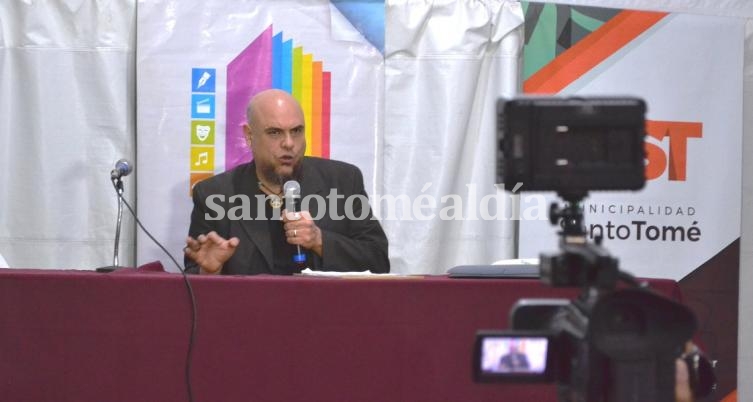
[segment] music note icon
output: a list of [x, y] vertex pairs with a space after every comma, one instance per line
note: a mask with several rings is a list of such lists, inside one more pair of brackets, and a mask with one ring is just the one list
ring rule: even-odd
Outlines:
[[208, 152], [205, 151], [198, 154], [198, 158], [196, 162], [195, 161], [194, 166], [198, 166], [203, 165], [208, 163]]

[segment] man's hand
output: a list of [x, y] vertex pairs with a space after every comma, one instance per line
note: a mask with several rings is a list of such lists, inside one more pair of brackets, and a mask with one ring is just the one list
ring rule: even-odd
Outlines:
[[283, 210], [283, 218], [285, 234], [288, 243], [294, 245], [299, 245], [304, 248], [311, 250], [321, 258], [323, 249], [322, 236], [321, 231], [315, 223], [308, 211], [294, 212], [287, 212], [287, 210]]
[[223, 265], [234, 253], [239, 243], [237, 236], [227, 240], [220, 236], [214, 230], [205, 235], [200, 235], [195, 239], [190, 236], [186, 238], [186, 246], [184, 249], [185, 254], [199, 265], [201, 274], [216, 274], [220, 273]]

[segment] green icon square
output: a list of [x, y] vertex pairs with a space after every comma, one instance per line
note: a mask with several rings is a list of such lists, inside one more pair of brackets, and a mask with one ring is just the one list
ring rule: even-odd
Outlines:
[[191, 120], [191, 144], [200, 145], [213, 145], [215, 142], [215, 121], [211, 120]]

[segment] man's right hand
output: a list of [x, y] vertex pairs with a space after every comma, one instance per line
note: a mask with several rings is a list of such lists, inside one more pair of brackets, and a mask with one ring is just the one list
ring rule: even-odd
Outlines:
[[234, 253], [239, 243], [237, 236], [227, 240], [220, 236], [214, 230], [205, 235], [201, 234], [195, 239], [190, 236], [186, 239], [185, 255], [193, 260], [199, 265], [201, 274], [219, 274], [224, 264]]

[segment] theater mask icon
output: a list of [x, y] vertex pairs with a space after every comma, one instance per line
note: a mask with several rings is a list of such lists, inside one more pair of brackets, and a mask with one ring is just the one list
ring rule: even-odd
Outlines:
[[196, 137], [202, 142], [206, 141], [206, 140], [209, 136], [211, 132], [211, 127], [207, 125], [197, 125], [196, 128]]

